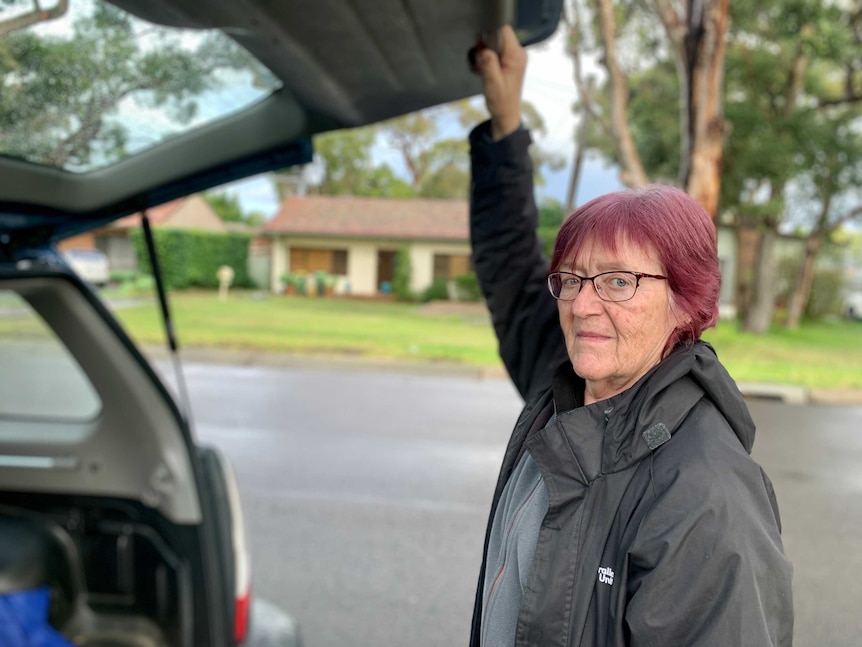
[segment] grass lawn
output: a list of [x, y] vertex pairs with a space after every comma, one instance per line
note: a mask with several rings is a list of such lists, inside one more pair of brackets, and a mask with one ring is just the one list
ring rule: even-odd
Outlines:
[[[495, 339], [486, 313], [472, 309], [457, 313], [445, 308], [403, 303], [306, 297], [285, 297], [235, 292], [225, 301], [218, 301], [214, 292], [184, 292], [171, 295], [172, 312], [181, 345], [293, 353], [311, 355], [364, 357], [373, 360], [449, 362], [473, 366], [499, 366]], [[762, 337], [738, 332], [735, 325], [724, 321], [703, 337], [712, 344], [736, 381], [785, 383], [817, 388], [862, 389], [862, 322], [832, 321], [807, 324], [795, 332], [777, 328]], [[117, 309], [116, 314], [135, 340], [144, 344], [163, 343], [164, 336], [154, 301], [143, 306]]]
[[[294, 353], [312, 355], [365, 357], [376, 360], [410, 360], [448, 362], [477, 366], [499, 365], [495, 339], [486, 314], [474, 311], [466, 314], [426, 314], [427, 309], [420, 305], [390, 302], [307, 297], [282, 297], [236, 292], [225, 301], [219, 301], [213, 292], [174, 293], [170, 298], [171, 311], [181, 346], [216, 346], [220, 348]], [[138, 307], [117, 309], [115, 313], [135, 340], [144, 344], [161, 343], [165, 336], [154, 302]]]

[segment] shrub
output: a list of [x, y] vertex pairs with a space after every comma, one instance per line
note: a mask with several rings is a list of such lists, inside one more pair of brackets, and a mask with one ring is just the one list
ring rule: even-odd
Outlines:
[[133, 283], [137, 277], [137, 273], [133, 270], [111, 270], [110, 275], [109, 282], [121, 285]]
[[422, 302], [427, 302], [435, 300], [448, 300], [448, 281], [445, 279], [435, 279], [422, 293], [420, 298]]
[[[250, 236], [246, 234], [232, 233], [216, 233], [176, 229], [153, 229], [153, 236], [165, 285], [172, 289], [183, 289], [195, 287], [218, 288], [217, 270], [223, 265], [229, 265], [235, 271], [232, 286], [240, 288], [255, 287], [248, 273], [248, 251]], [[142, 231], [133, 230], [131, 237], [138, 259], [141, 273], [152, 273]]]
[[469, 272], [462, 275], [455, 277], [454, 281], [456, 286], [457, 296], [458, 300], [478, 302], [482, 299], [481, 289], [475, 272]]
[[280, 275], [280, 280], [285, 284], [285, 288], [288, 289], [293, 288], [292, 292], [301, 295], [305, 295], [307, 292], [307, 274], [300, 272], [295, 273], [287, 272]]
[[806, 308], [805, 313], [809, 319], [820, 319], [830, 315], [837, 315], [841, 313], [842, 299], [843, 276], [839, 269], [816, 269], [812, 283], [812, 288]]
[[321, 270], [314, 271], [313, 278], [316, 296], [325, 296], [328, 288], [332, 289], [335, 283], [335, 279], [328, 272]]
[[410, 287], [411, 283], [412, 269], [409, 252], [408, 248], [400, 248], [396, 254], [392, 286], [392, 291], [397, 300], [404, 301], [411, 301], [416, 298]]
[[[839, 315], [841, 311], [841, 301], [843, 281], [841, 271], [832, 267], [815, 266], [810, 295], [803, 314], [807, 319], [816, 320], [832, 315]], [[801, 255], [795, 254], [779, 259], [777, 267], [777, 278], [776, 303], [779, 310], [786, 310], [789, 305], [801, 261]]]

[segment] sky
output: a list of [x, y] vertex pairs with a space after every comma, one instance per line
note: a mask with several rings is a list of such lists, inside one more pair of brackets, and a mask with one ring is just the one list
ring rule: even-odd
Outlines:
[[[570, 109], [576, 98], [570, 59], [564, 53], [563, 29], [559, 29], [547, 42], [528, 47], [528, 64], [524, 87], [524, 98], [537, 107], [545, 122], [547, 135], [541, 137], [534, 133], [534, 141], [545, 149], [559, 153], [568, 161], [563, 170], [545, 173], [546, 186], [537, 188], [537, 200], [548, 197], [565, 202], [574, 149], [573, 143], [576, 121]], [[228, 193], [237, 196], [246, 212], [257, 211], [269, 219], [278, 208], [277, 197], [268, 176], [257, 176], [221, 187]], [[602, 160], [589, 156], [584, 161], [575, 204], [582, 204], [593, 197], [621, 188], [616, 168], [608, 167]], [[387, 159], [386, 150], [378, 150], [378, 159]], [[393, 168], [398, 168], [392, 161]]]

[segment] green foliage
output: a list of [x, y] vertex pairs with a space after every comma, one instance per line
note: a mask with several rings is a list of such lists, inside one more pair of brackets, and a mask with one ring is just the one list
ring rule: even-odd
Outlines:
[[565, 218], [565, 213], [562, 204], [552, 198], [544, 201], [538, 208], [538, 219], [539, 227], [546, 227], [559, 229]]
[[211, 191], [203, 194], [205, 200], [221, 219], [224, 222], [246, 222], [247, 220], [239, 200], [236, 196], [223, 192], [215, 192]]
[[805, 310], [805, 317], [811, 320], [816, 320], [841, 313], [843, 284], [843, 276], [839, 270], [832, 268], [817, 268], [815, 272], [812, 283], [812, 289]]
[[[842, 304], [842, 295], [844, 284], [842, 273], [835, 264], [815, 266], [810, 295], [804, 313], [805, 318], [809, 320], [816, 320], [840, 315]], [[802, 261], [801, 254], [790, 254], [780, 259], [777, 264], [776, 301], [781, 309], [786, 308], [790, 302]], [[835, 254], [834, 246], [827, 245], [825, 253], [821, 254], [821, 258], [830, 253]]]
[[[315, 137], [315, 149], [325, 173], [316, 190], [321, 194], [403, 198], [419, 197], [433, 199], [466, 199], [469, 191], [469, 156], [467, 139], [462, 134], [455, 137], [440, 137], [441, 125], [455, 116], [462, 125], [474, 125], [484, 116], [466, 100], [400, 116], [373, 126], [331, 132]], [[388, 164], [375, 165], [371, 148], [382, 138], [400, 158], [407, 175], [406, 179], [399, 177]], [[562, 168], [562, 160], [533, 146], [532, 152], [538, 184], [541, 184], [540, 169], [544, 166]], [[529, 106], [525, 106], [525, 119], [536, 124], [538, 133], [543, 130], [540, 116]], [[299, 183], [294, 172], [286, 171], [281, 174], [287, 183]]]
[[454, 279], [459, 300], [475, 302], [482, 300], [482, 295], [477, 276], [473, 271], [459, 276]]
[[110, 283], [120, 284], [120, 285], [133, 282], [137, 277], [137, 273], [133, 270], [111, 270], [109, 279]]
[[439, 278], [441, 279], [436, 279], [421, 293], [420, 300], [423, 302], [428, 302], [438, 300], [449, 300], [448, 287], [448, 281], [445, 279]]
[[[215, 233], [177, 229], [154, 229], [153, 234], [163, 278], [166, 286], [172, 289], [183, 289], [195, 287], [218, 288], [217, 270], [223, 265], [229, 265], [234, 271], [233, 288], [254, 287], [247, 270], [248, 249], [250, 236], [236, 233]], [[145, 242], [141, 231], [135, 229], [130, 235], [143, 273], [151, 273]]]
[[[71, 31], [40, 35], [30, 31], [14, 31], [4, 36], [0, 51], [0, 73], [6, 82], [0, 95], [0, 134], [5, 154], [37, 162], [83, 170], [104, 159], [122, 157], [128, 153], [131, 137], [130, 128], [117, 117], [119, 103], [129, 101], [144, 109], [157, 107], [178, 124], [187, 124], [196, 116], [200, 94], [220, 85], [215, 69], [234, 67], [248, 59], [244, 51], [228, 42], [217, 46], [207, 35], [194, 51], [169, 31], [150, 26], [145, 39], [141, 34], [141, 23], [106, 3], [98, 3], [91, 12], [77, 18]], [[146, 47], [150, 39], [158, 39], [158, 47]]]
[[557, 200], [549, 199], [543, 202], [538, 208], [538, 223], [537, 234], [541, 242], [544, 255], [549, 259], [552, 257], [554, 247], [559, 230], [566, 216], [562, 205]]
[[317, 296], [324, 296], [329, 288], [330, 290], [334, 285], [334, 281], [332, 276], [326, 272], [321, 270], [314, 272], [314, 284]]
[[537, 230], [537, 234], [540, 239], [543, 253], [549, 261], [552, 257], [555, 244], [559, 229], [555, 227], [539, 227]]
[[130, 270], [111, 271], [111, 276], [110, 283], [114, 286], [111, 290], [124, 297], [131, 297], [148, 296], [152, 294], [155, 287], [155, 282], [152, 276], [148, 274], [139, 274], [138, 272]]
[[300, 295], [305, 295], [307, 292], [307, 275], [304, 273], [298, 273], [286, 272], [281, 275], [280, 279], [288, 291]]
[[395, 298], [401, 301], [411, 301], [416, 298], [411, 288], [412, 268], [409, 251], [405, 246], [398, 250], [395, 257], [392, 289]]

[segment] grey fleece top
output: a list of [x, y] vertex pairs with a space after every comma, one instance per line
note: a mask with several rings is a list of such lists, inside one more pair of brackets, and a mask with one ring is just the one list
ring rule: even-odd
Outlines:
[[[488, 567], [485, 574], [483, 601], [484, 616], [481, 627], [481, 647], [508, 647], [515, 644], [516, 625], [525, 587], [532, 568], [532, 563], [541, 525], [548, 509], [548, 493], [539, 469], [529, 453], [525, 452], [517, 464], [503, 491], [500, 502], [495, 512], [488, 546]], [[553, 416], [548, 424], [554, 424]]]

